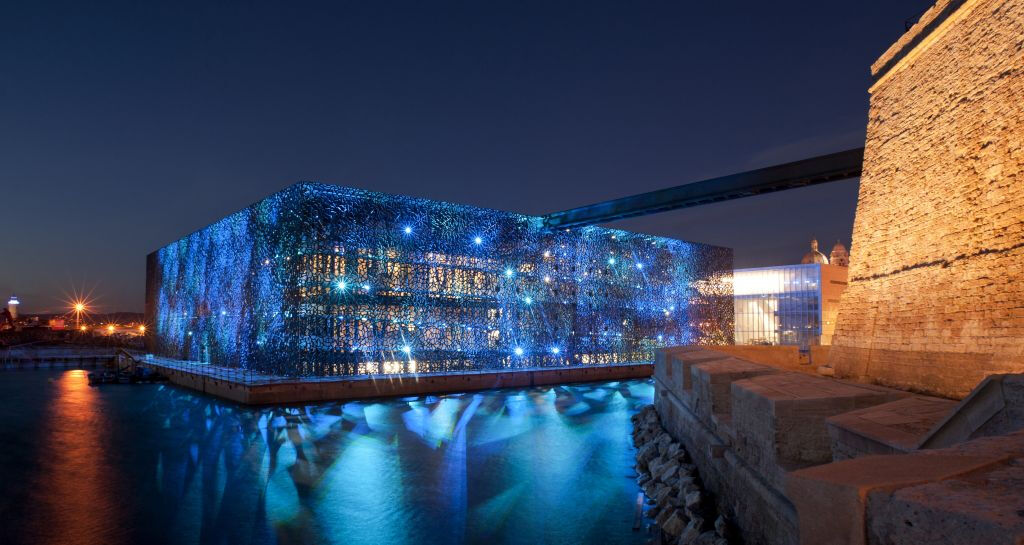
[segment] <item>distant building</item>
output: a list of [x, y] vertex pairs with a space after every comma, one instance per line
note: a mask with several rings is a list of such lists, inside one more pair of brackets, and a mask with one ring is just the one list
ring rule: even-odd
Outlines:
[[818, 243], [816, 239], [812, 239], [811, 244], [811, 250], [805, 254], [801, 261], [801, 264], [829, 264], [829, 259], [818, 250]]
[[841, 295], [846, 286], [849, 257], [845, 247], [838, 242], [832, 250], [832, 261], [818, 250], [817, 240], [811, 240], [811, 250], [801, 259], [801, 264], [735, 270], [734, 275], [735, 338], [736, 345], [795, 345], [804, 347], [831, 344]]
[[830, 256], [830, 264], [843, 267], [849, 267], [849, 255], [847, 249], [841, 242], [837, 241], [833, 247]]
[[12, 320], [18, 319], [18, 306], [20, 303], [16, 295], [12, 294], [8, 302], [7, 307], [9, 312]]

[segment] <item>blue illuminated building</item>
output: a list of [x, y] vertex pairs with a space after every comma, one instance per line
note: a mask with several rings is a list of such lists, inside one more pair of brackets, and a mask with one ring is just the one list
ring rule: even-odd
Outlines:
[[540, 217], [314, 183], [297, 183], [147, 256], [147, 320], [151, 350], [158, 355], [285, 376], [344, 376], [620, 364], [652, 361], [654, 348], [667, 345], [732, 343], [731, 249], [595, 227], [554, 231], [545, 228]]

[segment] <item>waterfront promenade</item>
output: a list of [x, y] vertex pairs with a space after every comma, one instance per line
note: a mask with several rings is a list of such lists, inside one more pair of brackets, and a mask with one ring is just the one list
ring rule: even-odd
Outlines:
[[243, 404], [256, 405], [302, 403], [307, 402], [437, 394], [505, 388], [517, 388], [559, 384], [646, 378], [651, 376], [653, 365], [648, 363], [596, 366], [582, 366], [507, 370], [464, 371], [456, 373], [420, 373], [365, 375], [349, 377], [294, 377], [259, 374], [247, 370], [147, 355], [136, 358], [137, 364], [146, 366], [168, 377], [171, 383]]

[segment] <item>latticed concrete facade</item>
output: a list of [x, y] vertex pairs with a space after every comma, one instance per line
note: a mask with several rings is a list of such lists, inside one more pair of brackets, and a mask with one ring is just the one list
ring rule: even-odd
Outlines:
[[732, 343], [731, 249], [594, 227], [561, 232], [545, 229], [539, 217], [312, 183], [299, 183], [147, 256], [147, 310], [153, 350], [159, 355], [249, 369], [261, 373], [290, 376], [334, 376], [619, 364], [651, 361], [656, 347], [678, 344]]

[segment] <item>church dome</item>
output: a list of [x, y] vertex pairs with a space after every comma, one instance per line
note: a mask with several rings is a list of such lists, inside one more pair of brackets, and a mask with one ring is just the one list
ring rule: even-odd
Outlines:
[[830, 260], [832, 264], [845, 267], [849, 266], [849, 254], [845, 246], [841, 242], [837, 241], [833, 247], [830, 254]]
[[816, 239], [812, 239], [811, 244], [811, 251], [804, 255], [803, 259], [801, 260], [801, 264], [829, 264], [829, 259], [818, 250], [818, 243]]

